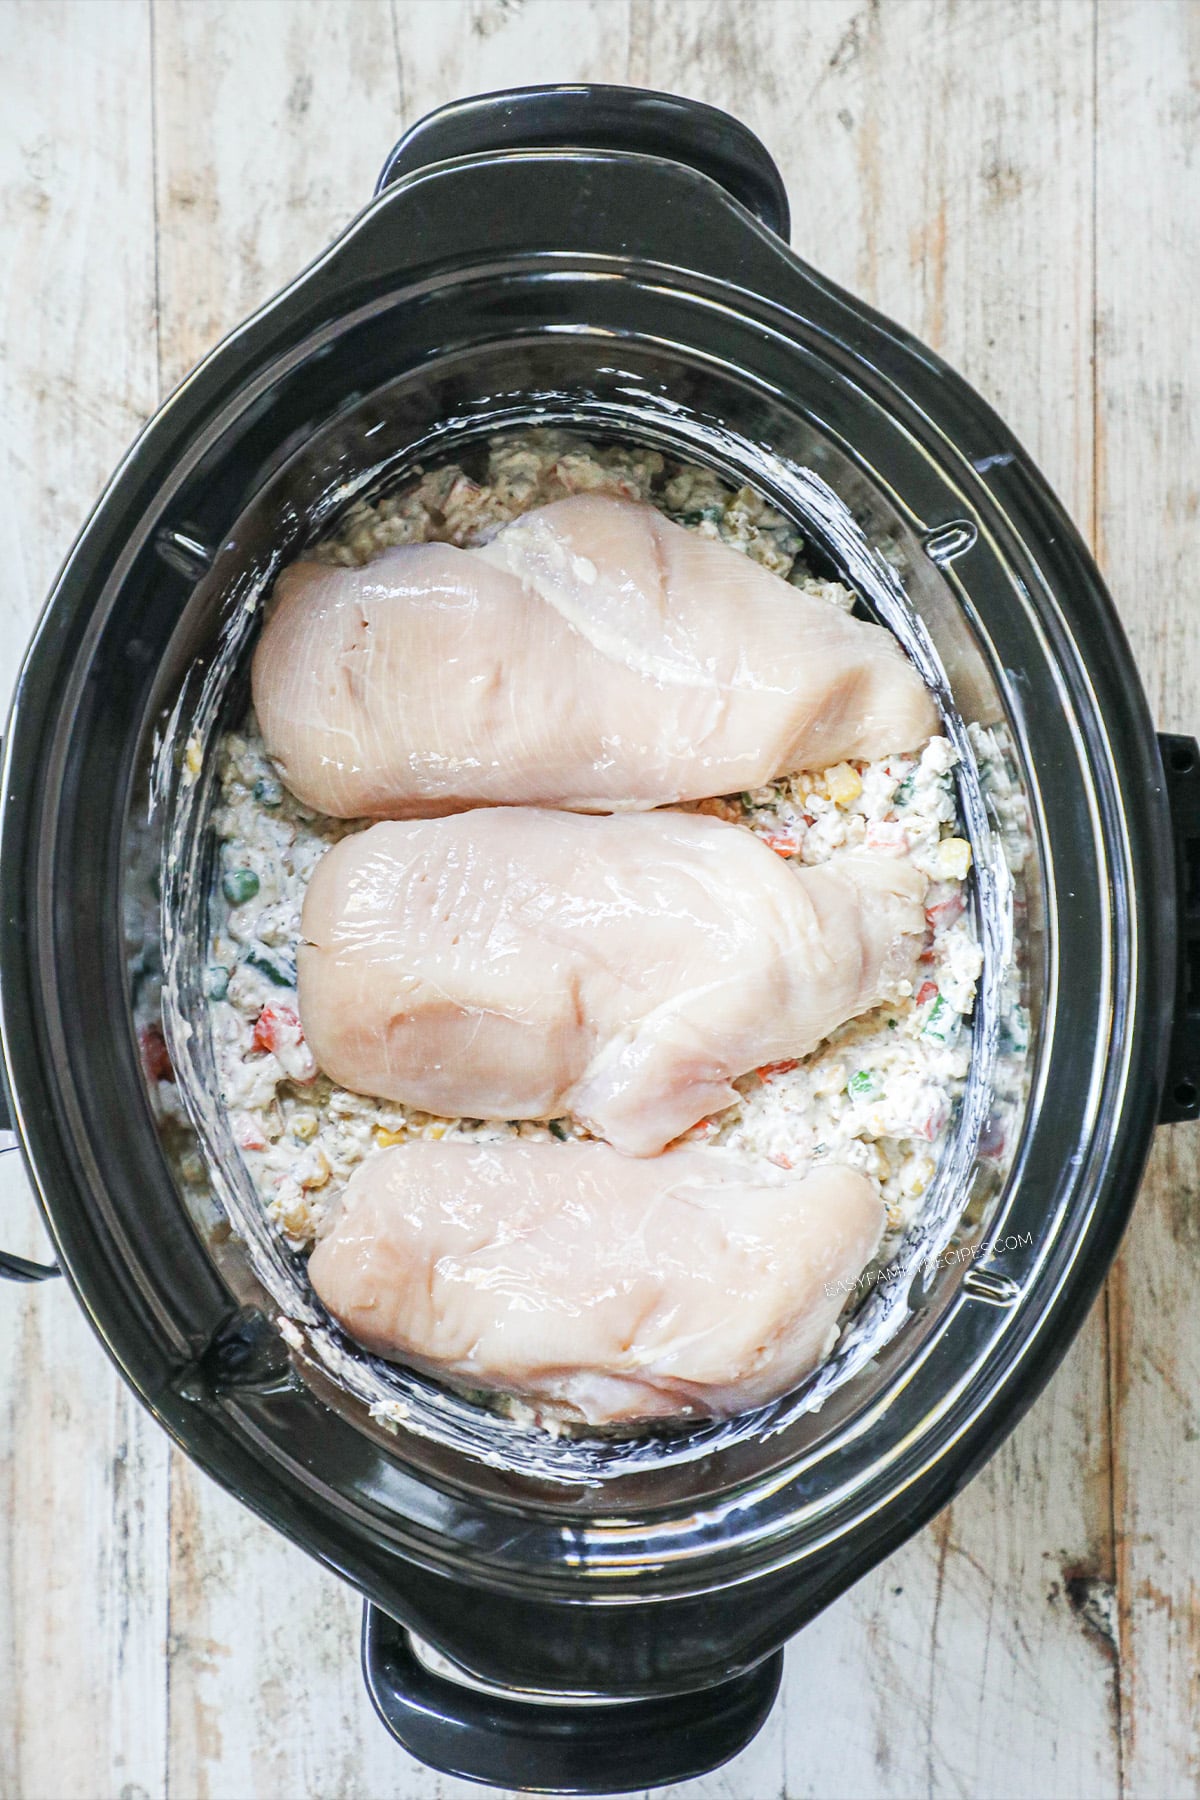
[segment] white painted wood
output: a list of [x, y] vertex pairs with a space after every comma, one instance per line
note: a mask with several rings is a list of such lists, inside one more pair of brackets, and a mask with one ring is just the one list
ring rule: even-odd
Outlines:
[[[1034, 7], [910, 0], [903, 7], [699, 5], [686, 0], [635, 0], [634, 76], [727, 105], [762, 136], [786, 175], [796, 249], [824, 273], [863, 294], [962, 368], [1031, 447], [1086, 528], [1091, 504], [1091, 351], [1092, 9], [1089, 3]], [[1051, 1391], [983, 1475], [941, 1518], [795, 1640], [787, 1659], [786, 1794], [1093, 1795], [1116, 1785], [1114, 1661], [1067, 1601], [1067, 1576], [1112, 1579], [1103, 1317], [1093, 1318]]]
[[[370, 197], [381, 162], [401, 128], [400, 90], [390, 8], [385, 1], [347, 7], [313, 4], [195, 5], [186, 0], [154, 8], [161, 338], [164, 382], [172, 386], [219, 337], [296, 274]], [[376, 1721], [358, 1673], [359, 1600], [295, 1550], [175, 1454], [171, 1462], [168, 1794], [193, 1800], [240, 1800], [244, 1795], [358, 1795], [414, 1800], [439, 1793], [439, 1782], [396, 1749]]]
[[153, 0], [159, 279], [165, 388], [173, 387], [210, 347], [317, 256], [371, 196], [384, 158], [401, 131], [401, 100], [391, 10], [386, 0], [329, 5], [325, 0]]
[[156, 405], [152, 154], [147, 17], [140, 0], [100, 0], [83, 14], [70, 5], [7, 2], [0, 13], [0, 276], [0, 423], [6, 474], [0, 486], [0, 524], [7, 553], [0, 623], [0, 703], [6, 708], [24, 646], [54, 574], [118, 456]]
[[628, 0], [464, 0], [448, 6], [437, 0], [393, 0], [398, 48], [404, 88], [406, 123], [411, 124], [435, 107], [465, 95], [542, 82], [625, 81], [628, 49]]
[[[1196, 558], [1200, 503], [1200, 345], [1195, 316], [1200, 257], [1200, 14], [1194, 5], [1154, 6], [1151, 30], [1142, 5], [1101, 6], [1098, 21], [1097, 244], [1097, 414], [1098, 536], [1100, 558], [1132, 636], [1156, 718], [1165, 730], [1200, 730], [1200, 589]], [[1114, 1323], [1113, 1396], [1125, 1791], [1139, 1798], [1193, 1795], [1200, 1784], [1200, 1509], [1200, 1341], [1196, 1301], [1200, 1272], [1200, 1132], [1179, 1126], [1160, 1132], [1143, 1195], [1110, 1287]]]
[[[117, 458], [156, 402], [153, 209], [148, 17], [140, 0], [99, 0], [93, 6], [5, 5], [0, 13], [0, 529], [6, 549], [0, 621], [0, 696], [7, 704], [24, 642], [59, 562]], [[100, 1791], [134, 1798], [162, 1793], [165, 1772], [166, 1442], [113, 1371], [64, 1283], [37, 1290], [0, 1284], [0, 1593], [0, 1789], [5, 1795], [86, 1800]], [[26, 1254], [47, 1253], [18, 1157], [0, 1159], [0, 1242]]]
[[[445, 99], [524, 81], [602, 79], [673, 88], [730, 108], [760, 133], [784, 169], [799, 252], [932, 342], [995, 402], [1099, 545], [1163, 724], [1196, 729], [1200, 611], [1193, 576], [1200, 369], [1192, 316], [1198, 283], [1200, 11], [1181, 0], [970, 0], [138, 0], [16, 5], [0, 0], [0, 516], [12, 552], [0, 610], [0, 684], [11, 683], [21, 642], [73, 530], [142, 416], [212, 343], [307, 262], [368, 197], [384, 154], [403, 127]], [[818, 1796], [1192, 1794], [1200, 1775], [1195, 1513], [1200, 1332], [1191, 1300], [1200, 1258], [1200, 1144], [1179, 1129], [1164, 1136], [1108, 1304], [1088, 1325], [1048, 1392], [983, 1475], [931, 1526], [806, 1631], [790, 1650], [784, 1698], [758, 1742], [725, 1771], [676, 1791], [683, 1800]], [[418, 1770], [376, 1724], [357, 1675], [358, 1601], [173, 1455], [169, 1494], [165, 1445], [115, 1380], [66, 1292], [0, 1291], [0, 1585], [11, 1598], [0, 1632], [0, 1792], [31, 1800], [118, 1795], [250, 1800], [341, 1794], [359, 1800], [453, 1800], [480, 1791]], [[3, 1240], [32, 1251], [37, 1236], [12, 1171], [0, 1163]]]

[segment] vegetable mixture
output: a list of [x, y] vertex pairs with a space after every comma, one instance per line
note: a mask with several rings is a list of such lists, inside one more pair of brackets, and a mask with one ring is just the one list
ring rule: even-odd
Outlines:
[[[910, 857], [929, 876], [928, 935], [918, 982], [901, 982], [890, 1001], [837, 1030], [811, 1057], [765, 1067], [737, 1082], [739, 1102], [686, 1134], [689, 1139], [730, 1145], [784, 1167], [849, 1162], [877, 1184], [886, 1207], [889, 1243], [910, 1221], [930, 1179], [970, 1062], [970, 1019], [982, 959], [964, 897], [972, 853], [957, 824], [953, 746], [936, 736], [921, 753], [792, 774], [762, 790], [696, 803], [699, 809], [747, 827], [783, 858], [812, 865], [859, 846]], [[300, 804], [280, 783], [251, 718], [219, 742], [219, 801], [213, 821], [220, 848], [220, 893], [214, 904], [215, 931], [204, 980], [218, 1071], [239, 1148], [270, 1217], [295, 1248], [315, 1241], [355, 1167], [384, 1147], [413, 1139], [586, 1136], [566, 1118], [515, 1124], [440, 1118], [338, 1089], [319, 1073], [300, 1029], [295, 960], [305, 886], [328, 845], [367, 822], [329, 819]], [[361, 566], [389, 545], [433, 540], [472, 545], [521, 512], [574, 492], [594, 490], [652, 502], [677, 523], [725, 542], [832, 605], [851, 608], [851, 591], [805, 570], [796, 529], [749, 488], [733, 491], [705, 469], [671, 464], [653, 450], [593, 446], [563, 432], [539, 431], [493, 441], [485, 470], [451, 465], [419, 473], [402, 491], [351, 509], [336, 534], [311, 553], [329, 562]], [[158, 1082], [166, 1113], [176, 1111], [161, 1034], [144, 1044], [148, 1075]]]

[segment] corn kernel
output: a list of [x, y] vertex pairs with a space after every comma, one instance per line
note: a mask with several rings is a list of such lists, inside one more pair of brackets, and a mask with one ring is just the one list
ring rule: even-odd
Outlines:
[[845, 1088], [847, 1078], [845, 1065], [836, 1061], [820, 1075], [813, 1088], [813, 1094], [823, 1097], [838, 1094]]
[[309, 1202], [295, 1180], [286, 1180], [280, 1184], [280, 1191], [267, 1210], [272, 1220], [290, 1235], [296, 1238], [302, 1238], [311, 1234], [312, 1218]]
[[937, 854], [938, 871], [941, 878], [947, 880], [964, 880], [971, 867], [972, 855], [970, 845], [964, 838], [950, 837], [940, 841]]
[[310, 1142], [316, 1135], [318, 1128], [317, 1116], [310, 1111], [298, 1110], [291, 1116], [290, 1127], [292, 1134], [302, 1142]]
[[428, 1138], [437, 1141], [445, 1137], [447, 1127], [443, 1124], [432, 1124], [426, 1128], [425, 1135]]
[[312, 1146], [297, 1165], [295, 1172], [296, 1178], [303, 1189], [315, 1189], [324, 1185], [329, 1179], [331, 1171], [329, 1162], [320, 1144]]
[[920, 1194], [926, 1187], [934, 1172], [934, 1164], [928, 1157], [918, 1156], [912, 1160], [904, 1172], [902, 1184], [903, 1191], [910, 1196]]
[[378, 1125], [373, 1132], [374, 1143], [380, 1148], [386, 1148], [405, 1142], [406, 1134], [404, 1129], [391, 1130]]
[[288, 1205], [276, 1199], [268, 1207], [268, 1215], [275, 1224], [288, 1233], [296, 1236], [300, 1235], [300, 1213], [308, 1210], [302, 1203], [292, 1201]]
[[825, 780], [830, 798], [839, 806], [847, 806], [862, 793], [862, 782], [860, 777], [850, 764], [843, 762], [825, 770]]

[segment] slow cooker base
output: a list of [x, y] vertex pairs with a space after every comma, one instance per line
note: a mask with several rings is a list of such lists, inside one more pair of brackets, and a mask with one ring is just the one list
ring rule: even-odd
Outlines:
[[783, 1674], [783, 1651], [777, 1651], [749, 1671], [719, 1685], [676, 1696], [617, 1700], [540, 1694], [526, 1697], [466, 1678], [457, 1681], [434, 1671], [416, 1652], [410, 1633], [369, 1602], [364, 1608], [362, 1663], [366, 1687], [382, 1722], [405, 1749], [431, 1768], [478, 1782], [536, 1792], [598, 1795], [663, 1786], [705, 1774], [736, 1756], [757, 1735], [772, 1709]]
[[[530, 95], [498, 96], [461, 112], [473, 135], [460, 146], [447, 120], [423, 138], [442, 160], [417, 174], [393, 156], [384, 193], [318, 263], [211, 356], [150, 423], [64, 565], [25, 664], [10, 720], [0, 832], [0, 1021], [14, 1116], [64, 1272], [126, 1378], [188, 1455], [262, 1517], [369, 1597], [363, 1663], [374, 1703], [398, 1741], [443, 1771], [545, 1791], [608, 1792], [685, 1778], [740, 1751], [765, 1719], [779, 1680], [781, 1643], [918, 1528], [972, 1476], [1043, 1386], [1090, 1306], [1126, 1222], [1159, 1108], [1183, 969], [1175, 865], [1194, 866], [1195, 823], [1172, 836], [1163, 769], [1133, 665], [1097, 571], [1061, 508], [1001, 421], [934, 355], [804, 267], [779, 240], [778, 177], [753, 139], [714, 144], [709, 115], [689, 155], [689, 105], [646, 97], [557, 89], [548, 136], [521, 148]], [[984, 1221], [1004, 1246], [973, 1240], [906, 1293], [903, 1328], [863, 1375], [784, 1428], [695, 1440], [686, 1463], [660, 1449], [603, 1491], [563, 1485], [559, 1464], [536, 1478], [401, 1426], [391, 1436], [356, 1397], [290, 1354], [244, 1247], [185, 1211], [142, 1096], [122, 937], [130, 820], [146, 821], [138, 773], [181, 688], [212, 656], [225, 618], [381, 467], [390, 433], [413, 436], [428, 409], [443, 447], [482, 391], [499, 428], [554, 367], [556, 403], [578, 414], [582, 393], [628, 411], [627, 385], [655, 399], [654, 443], [677, 450], [701, 417], [756, 460], [772, 457], [780, 483], [821, 482], [871, 548], [871, 568], [914, 607], [962, 716], [1006, 725], [1031, 811], [1032, 885], [1018, 940], [1041, 999], [1035, 1092], [1020, 1130], [994, 1142], [1017, 1158]], [[1200, 1109], [1191, 1014], [1177, 1035], [1171, 1103]], [[448, 1679], [421, 1659], [397, 1618], [487, 1681]], [[504, 128], [489, 154], [477, 134], [488, 108]], [[618, 130], [624, 106], [646, 129]], [[442, 402], [461, 378], [463, 407]]]

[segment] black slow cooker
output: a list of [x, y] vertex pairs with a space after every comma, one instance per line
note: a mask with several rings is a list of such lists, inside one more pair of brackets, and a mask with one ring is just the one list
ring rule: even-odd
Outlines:
[[[25, 662], [7, 729], [0, 848], [3, 1061], [13, 1118], [63, 1270], [119, 1369], [163, 1425], [204, 1470], [365, 1595], [364, 1672], [380, 1716], [403, 1744], [433, 1766], [507, 1786], [592, 1793], [643, 1787], [703, 1772], [743, 1747], [771, 1709], [787, 1637], [922, 1524], [970, 1478], [1042, 1387], [1089, 1308], [1126, 1223], [1155, 1123], [1200, 1113], [1200, 759], [1192, 739], [1156, 739], [1126, 643], [1097, 571], [1065, 514], [1006, 427], [934, 354], [808, 268], [787, 249], [788, 209], [778, 174], [757, 140], [722, 113], [673, 97], [610, 88], [539, 88], [460, 103], [420, 123], [390, 155], [373, 201], [317, 263], [209, 356], [153, 419], [114, 476], [56, 582]], [[164, 1149], [139, 1067], [124, 923], [139, 855], [167, 855], [163, 923], [176, 1032], [196, 1014], [180, 944], [204, 927], [205, 784], [178, 780], [180, 734], [214, 732], [244, 704], [246, 652], [272, 575], [355, 500], [499, 431], [547, 423], [661, 448], [755, 487], [795, 519], [818, 566], [841, 574], [922, 663], [965, 758], [960, 794], [976, 853], [975, 905], [986, 954], [971, 1081], [923, 1228], [818, 1382], [747, 1419], [633, 1440], [561, 1445], [340, 1347], [302, 1293], [302, 1273], [242, 1214], [217, 1127], [198, 1122], [221, 1206], [210, 1216], [185, 1199]], [[977, 768], [980, 730], [1006, 763], [1003, 809]], [[55, 1272], [9, 1256], [3, 1270], [21, 1280]]]

